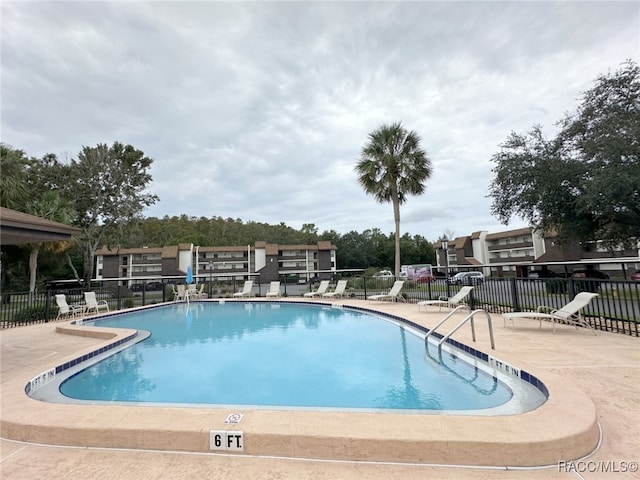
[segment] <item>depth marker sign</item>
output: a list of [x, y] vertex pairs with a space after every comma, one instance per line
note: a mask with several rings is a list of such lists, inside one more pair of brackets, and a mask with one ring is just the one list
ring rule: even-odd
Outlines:
[[225, 423], [228, 424], [235, 424], [240, 423], [241, 419], [243, 418], [243, 414], [235, 413], [236, 414], [231, 414], [226, 418]]

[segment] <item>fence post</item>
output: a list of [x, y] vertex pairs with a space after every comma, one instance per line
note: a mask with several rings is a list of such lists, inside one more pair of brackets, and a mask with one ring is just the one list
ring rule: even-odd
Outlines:
[[576, 293], [576, 282], [572, 277], [568, 277], [568, 287], [569, 299], [571, 300], [575, 297]]
[[116, 286], [117, 298], [117, 310], [118, 310], [122, 309], [121, 292], [122, 288], [121, 290], [120, 285], [118, 285]]
[[512, 307], [514, 312], [518, 312], [522, 309], [520, 307], [518, 294], [517, 289], [517, 285], [516, 278], [514, 277], [509, 279], [511, 284]]
[[51, 313], [51, 290], [47, 289], [45, 291], [45, 322], [48, 322], [50, 318], [54, 317]]

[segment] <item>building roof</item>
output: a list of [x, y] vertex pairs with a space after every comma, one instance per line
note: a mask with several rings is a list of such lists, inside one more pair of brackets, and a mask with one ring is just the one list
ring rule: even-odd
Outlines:
[[0, 244], [5, 245], [10, 245], [51, 242], [68, 241], [74, 236], [81, 233], [80, 229], [25, 213], [2, 207], [0, 207]]
[[491, 234], [487, 234], [486, 240], [494, 240], [503, 238], [507, 238], [522, 235], [527, 235], [532, 233], [533, 229], [530, 227], [526, 227], [518, 229], [512, 230], [499, 232]]
[[162, 258], [177, 258], [178, 256], [178, 246], [174, 245], [170, 245], [172, 246], [166, 246], [162, 247]]
[[120, 248], [116, 247], [112, 248], [108, 248], [106, 245], [95, 252], [96, 256], [97, 255], [109, 256], [107, 255], [119, 255], [120, 253], [124, 253], [130, 255], [150, 253], [161, 254], [163, 251], [163, 247], [147, 247], [125, 248]]
[[[249, 249], [247, 245], [240, 246], [199, 246], [199, 253], [214, 252], [245, 252]], [[255, 247], [250, 247], [250, 250], [255, 250]]]
[[[453, 250], [457, 248], [461, 248], [463, 247], [465, 242], [468, 237], [456, 237], [458, 238], [448, 240], [448, 250]], [[442, 240], [440, 239], [434, 243], [434, 248], [437, 250], [442, 249]]]

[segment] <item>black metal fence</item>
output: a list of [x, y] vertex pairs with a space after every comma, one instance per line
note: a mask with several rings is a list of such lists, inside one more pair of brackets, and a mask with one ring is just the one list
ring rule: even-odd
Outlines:
[[[475, 283], [467, 301], [472, 309], [481, 308], [491, 313], [504, 313], [514, 311], [532, 311], [543, 305], [557, 310], [570, 302], [577, 293], [584, 291], [593, 292], [599, 294], [582, 312], [587, 322], [595, 329], [614, 332], [639, 337], [640, 333], [640, 282], [576, 278], [559, 278], [539, 279], [517, 278], [487, 278], [481, 283]], [[402, 292], [406, 301], [416, 303], [422, 300], [433, 300], [441, 297], [448, 298], [456, 294], [462, 286], [448, 283], [445, 279], [436, 279], [430, 283], [422, 284], [406, 280]], [[393, 279], [387, 281], [383, 284], [377, 279], [359, 279], [351, 282], [357, 287], [351, 289], [350, 294], [358, 298], [365, 298], [369, 295], [385, 291], [393, 283]]]
[[[543, 305], [558, 309], [567, 303], [580, 291], [591, 291], [599, 294], [582, 312], [587, 321], [596, 329], [640, 337], [640, 282], [607, 280], [563, 278], [537, 279], [509, 278], [486, 278], [482, 283], [476, 284], [468, 299], [471, 308], [481, 308], [491, 313], [534, 310], [539, 306]], [[55, 293], [64, 293], [70, 305], [83, 303], [83, 292], [89, 290], [95, 291], [98, 300], [106, 300], [111, 311], [172, 301], [174, 285], [159, 281], [141, 285], [134, 291], [124, 286], [105, 286], [62, 291], [20, 292], [3, 292], [0, 310], [0, 328], [50, 321], [57, 319], [58, 309], [54, 298]], [[439, 278], [425, 284], [407, 279], [403, 285], [402, 296], [409, 303], [451, 297], [457, 293], [461, 285], [451, 284]], [[393, 277], [384, 279], [359, 276], [341, 276], [348, 281], [346, 297], [364, 299], [371, 295], [388, 292], [394, 281]], [[204, 291], [209, 298], [229, 298], [242, 289], [243, 282], [230, 277], [204, 281]], [[300, 296], [318, 287], [316, 283], [299, 283], [298, 279], [284, 276], [280, 278], [282, 296]], [[254, 294], [259, 297], [264, 295], [268, 289], [268, 283], [262, 284], [255, 278]]]

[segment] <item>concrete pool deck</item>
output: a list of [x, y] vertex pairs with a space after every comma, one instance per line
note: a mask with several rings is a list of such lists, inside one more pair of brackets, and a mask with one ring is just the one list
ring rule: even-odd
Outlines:
[[[495, 356], [539, 377], [550, 388], [550, 400], [534, 412], [506, 417], [258, 411], [244, 411], [241, 423], [229, 429], [223, 422], [230, 410], [154, 407], [92, 406], [44, 403], [26, 397], [23, 387], [31, 378], [45, 370], [104, 344], [104, 339], [55, 333], [61, 322], [2, 330], [0, 426], [0, 473], [3, 478], [192, 478], [202, 474], [215, 478], [470, 478], [611, 478], [611, 472], [620, 472], [616, 478], [624, 478], [625, 462], [639, 462], [640, 339], [600, 331], [596, 337], [586, 330], [560, 325], [554, 335], [549, 324], [538, 329], [538, 321], [524, 320], [505, 328], [499, 316], [494, 316]], [[381, 310], [432, 328], [445, 314], [436, 308], [427, 313], [418, 312], [416, 305], [377, 303], [347, 300], [333, 302]], [[220, 455], [208, 453], [208, 430], [243, 430], [247, 445], [243, 454]], [[590, 452], [601, 427], [602, 443], [584, 463], [554, 465], [548, 468], [508, 470], [501, 466], [553, 464], [558, 453]], [[453, 337], [486, 353], [491, 353], [485, 319], [476, 319], [477, 341], [474, 345], [467, 325]], [[428, 464], [467, 463], [462, 472], [459, 467], [432, 466]], [[478, 468], [472, 465], [494, 465], [497, 469]], [[637, 478], [638, 473], [627, 472], [628, 478]], [[315, 456], [322, 460], [305, 460]]]

